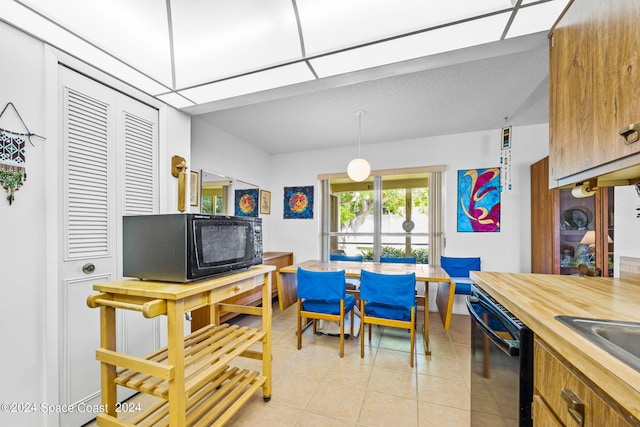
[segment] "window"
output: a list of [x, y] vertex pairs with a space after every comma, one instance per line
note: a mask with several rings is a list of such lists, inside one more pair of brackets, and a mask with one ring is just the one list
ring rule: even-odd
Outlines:
[[418, 263], [428, 263], [430, 255], [439, 257], [441, 250], [441, 174], [443, 167], [396, 169], [389, 171], [376, 171], [364, 182], [353, 182], [345, 174], [320, 176], [323, 202], [322, 219], [322, 259], [328, 259], [331, 254], [362, 255], [365, 261], [379, 261], [380, 257], [416, 257]]

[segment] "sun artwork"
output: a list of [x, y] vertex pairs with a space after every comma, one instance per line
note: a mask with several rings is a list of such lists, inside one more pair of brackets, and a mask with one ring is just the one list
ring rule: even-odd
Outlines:
[[307, 208], [308, 204], [308, 200], [305, 194], [300, 192], [295, 193], [290, 199], [290, 204], [291, 210], [297, 213], [301, 213]]
[[254, 198], [247, 194], [246, 194], [241, 197], [239, 204], [240, 209], [243, 213], [247, 214], [252, 212], [253, 211], [255, 206], [255, 202]]

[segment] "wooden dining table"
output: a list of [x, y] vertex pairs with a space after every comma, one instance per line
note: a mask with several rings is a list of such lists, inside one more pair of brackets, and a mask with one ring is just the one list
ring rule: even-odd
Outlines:
[[[429, 282], [451, 283], [451, 279], [443, 268], [427, 264], [416, 264], [346, 261], [330, 261], [308, 260], [303, 262], [280, 268], [276, 282], [278, 290], [279, 309], [284, 310], [297, 302], [297, 273], [298, 267], [313, 271], [335, 271], [344, 270], [348, 278], [359, 278], [362, 270], [385, 274], [403, 274], [416, 273], [416, 282], [425, 282], [424, 294], [418, 293], [416, 297], [418, 304], [422, 306], [424, 310], [423, 337], [425, 353], [431, 355], [429, 340]], [[356, 289], [351, 292], [357, 295], [358, 291]]]

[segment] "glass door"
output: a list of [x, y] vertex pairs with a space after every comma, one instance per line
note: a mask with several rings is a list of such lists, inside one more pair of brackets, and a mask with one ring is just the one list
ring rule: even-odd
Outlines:
[[323, 244], [327, 251], [327, 258], [332, 254], [353, 256], [360, 255], [366, 261], [379, 261], [380, 257], [415, 257], [418, 263], [429, 263], [429, 243], [428, 219], [429, 197], [429, 171], [413, 171], [405, 173], [395, 169], [393, 173], [381, 174], [369, 177], [365, 182], [355, 182], [346, 177], [340, 176], [322, 180], [323, 196], [326, 207], [323, 211]]

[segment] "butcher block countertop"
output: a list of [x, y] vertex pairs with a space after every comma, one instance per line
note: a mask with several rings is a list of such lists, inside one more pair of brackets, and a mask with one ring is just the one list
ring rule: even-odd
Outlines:
[[640, 322], [640, 279], [631, 277], [625, 279], [611, 278], [567, 276], [540, 274], [472, 272], [471, 277], [478, 286], [486, 291], [510, 311], [587, 377], [597, 384], [600, 388], [637, 418], [640, 419], [640, 372], [627, 365], [554, 318], [554, 316], [563, 315], [610, 320]]

